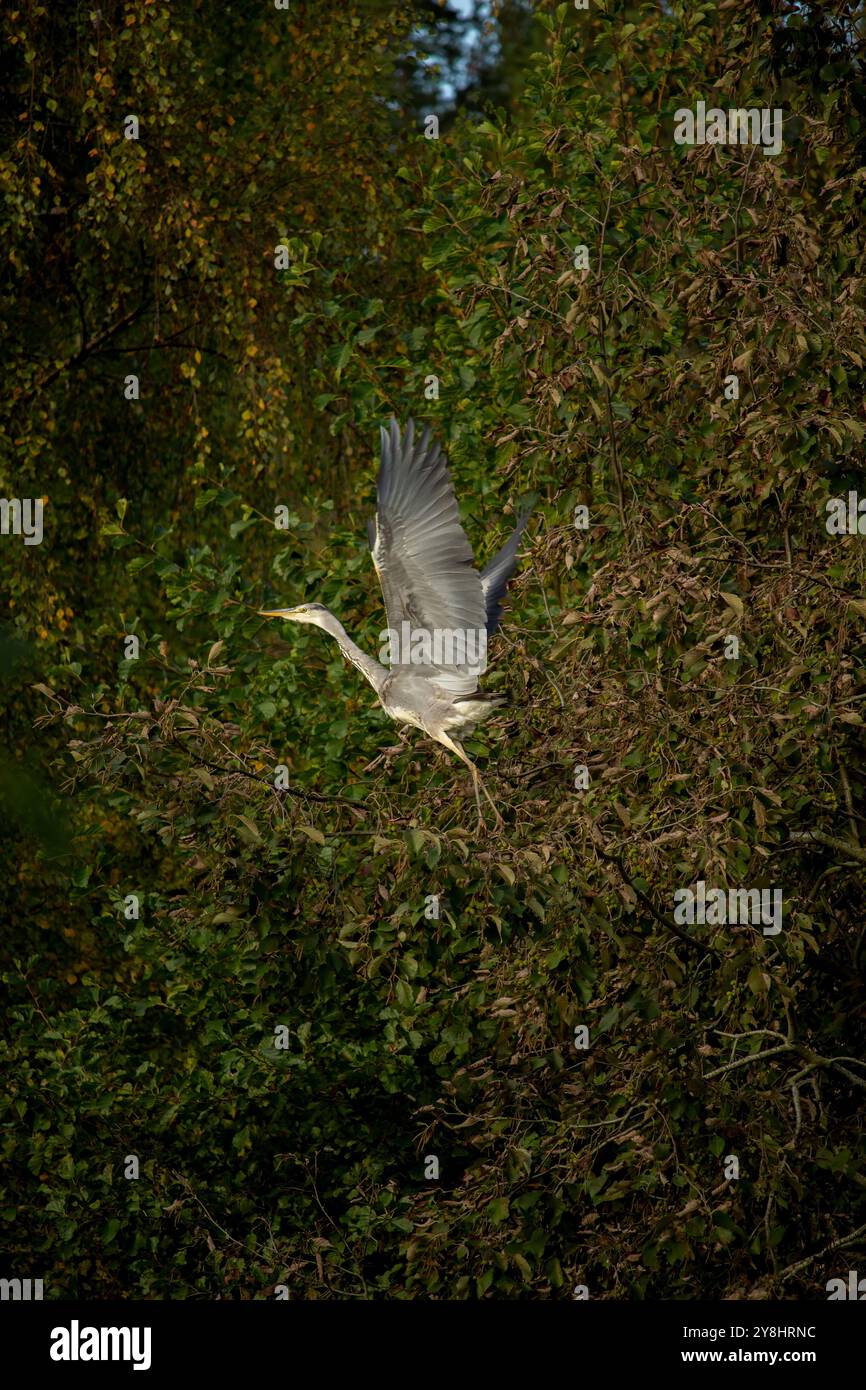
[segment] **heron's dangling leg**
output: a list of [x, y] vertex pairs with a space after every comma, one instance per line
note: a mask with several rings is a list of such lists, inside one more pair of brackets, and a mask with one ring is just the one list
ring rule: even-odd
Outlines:
[[503, 819], [491, 796], [487, 791], [476, 767], [460, 744], [444, 733], [437, 735], [438, 741], [455, 753], [468, 766], [472, 779], [479, 822], [482, 826], [484, 822], [479, 795], [479, 788], [483, 793], [493, 810], [498, 829], [504, 825]]
[[404, 752], [408, 746], [413, 726], [407, 723], [398, 730], [399, 743], [388, 747], [381, 750], [380, 754], [363, 769], [366, 774], [375, 770], [382, 762], [390, 764], [392, 758]]

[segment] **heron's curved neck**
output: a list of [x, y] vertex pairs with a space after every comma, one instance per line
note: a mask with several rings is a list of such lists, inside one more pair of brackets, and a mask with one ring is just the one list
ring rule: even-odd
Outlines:
[[329, 610], [320, 615], [317, 624], [337, 641], [345, 656], [359, 669], [379, 695], [383, 684], [390, 671], [368, 655], [349, 637], [341, 623]]

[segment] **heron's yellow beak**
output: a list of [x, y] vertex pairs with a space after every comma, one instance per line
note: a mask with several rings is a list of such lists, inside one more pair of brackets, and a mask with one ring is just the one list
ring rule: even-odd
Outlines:
[[278, 618], [291, 618], [297, 615], [299, 609], [293, 608], [288, 609], [274, 610], [258, 610], [258, 616]]

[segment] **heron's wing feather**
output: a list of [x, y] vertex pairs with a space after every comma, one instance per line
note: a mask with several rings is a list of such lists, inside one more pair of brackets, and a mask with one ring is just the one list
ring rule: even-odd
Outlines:
[[[461, 524], [446, 459], [427, 429], [418, 441], [410, 420], [402, 437], [395, 420], [388, 430], [383, 429], [373, 561], [382, 587], [389, 627], [400, 634], [405, 621], [413, 633], [486, 633], [486, 607], [481, 578], [475, 568], [471, 547]], [[453, 694], [469, 693], [476, 687], [477, 671], [471, 675], [465, 665], [457, 664], [422, 668], [425, 675]], [[408, 653], [401, 652], [406, 665]]]
[[488, 637], [493, 636], [497, 630], [502, 616], [502, 605], [508, 582], [517, 563], [517, 555], [523, 531], [531, 513], [527, 510], [520, 515], [514, 531], [509, 538], [484, 569], [480, 576], [485, 599], [487, 632]]

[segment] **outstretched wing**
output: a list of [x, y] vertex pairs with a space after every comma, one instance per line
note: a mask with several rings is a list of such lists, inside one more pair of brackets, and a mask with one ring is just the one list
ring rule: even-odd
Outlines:
[[[487, 610], [481, 577], [475, 568], [472, 550], [461, 523], [446, 459], [437, 443], [431, 440], [428, 428], [417, 441], [411, 419], [402, 436], [395, 420], [387, 431], [383, 427], [375, 531], [371, 525], [372, 556], [381, 584], [390, 630], [402, 635], [406, 622], [413, 635], [426, 633], [432, 645], [435, 632], [458, 634], [456, 648], [459, 653], [459, 635], [487, 633]], [[476, 690], [477, 666], [472, 670], [466, 660], [411, 667], [418, 675], [424, 674], [456, 696]], [[410, 652], [401, 643], [399, 666], [410, 667]]]

